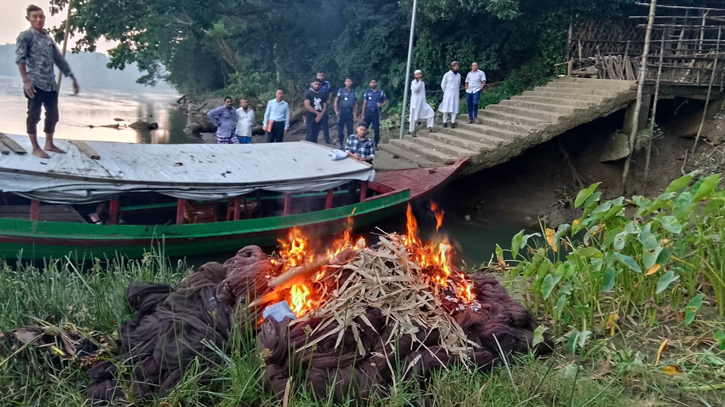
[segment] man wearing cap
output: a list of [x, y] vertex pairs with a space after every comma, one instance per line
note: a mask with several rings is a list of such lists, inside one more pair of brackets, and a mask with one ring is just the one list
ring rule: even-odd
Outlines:
[[439, 107], [439, 111], [443, 113], [443, 127], [448, 127], [448, 115], [451, 114], [451, 128], [455, 128], [455, 123], [456, 117], [459, 113], [460, 105], [460, 97], [459, 93], [461, 80], [461, 76], [458, 72], [459, 68], [459, 64], [456, 60], [451, 63], [451, 70], [444, 75], [441, 83], [441, 87], [443, 91], [443, 100]]
[[376, 150], [380, 139], [380, 109], [387, 104], [387, 99], [384, 91], [378, 89], [376, 79], [372, 79], [370, 82], [370, 87], [364, 94], [362, 110], [365, 122], [374, 129], [374, 144]]
[[416, 70], [414, 73], [414, 79], [411, 84], [411, 99], [409, 123], [409, 132], [415, 137], [416, 133], [415, 129], [416, 123], [425, 120], [427, 121], [427, 131], [432, 134], [433, 130], [435, 113], [431, 106], [427, 103], [425, 85], [423, 81], [423, 74], [421, 70]]
[[[320, 81], [321, 85], [320, 84], [319, 92], [322, 96], [323, 99], [328, 106], [332, 100], [331, 86], [330, 82], [325, 80], [325, 73], [322, 71], [318, 71], [316, 77], [316, 79]], [[322, 131], [326, 144], [333, 144], [330, 138], [329, 129], [329, 117], [326, 111], [318, 125]], [[314, 82], [310, 84], [309, 90], [312, 91]]]
[[[347, 78], [345, 81], [345, 87], [338, 90], [334, 105], [335, 112], [338, 119], [338, 139], [341, 149], [343, 146], [347, 136], [353, 134], [353, 125], [357, 118], [357, 111], [358, 103], [356, 90], [352, 88], [353, 82], [351, 78]], [[347, 127], [347, 131], [345, 131], [345, 127]]]
[[469, 123], [478, 123], [477, 114], [478, 116], [478, 107], [481, 93], [486, 83], [486, 76], [484, 72], [480, 70], [477, 62], [472, 62], [472, 71], [468, 73], [465, 81], [466, 97], [469, 119]]

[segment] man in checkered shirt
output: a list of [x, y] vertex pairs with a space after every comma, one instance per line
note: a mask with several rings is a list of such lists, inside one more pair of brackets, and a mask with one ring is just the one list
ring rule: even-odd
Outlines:
[[359, 161], [371, 163], [375, 157], [374, 152], [375, 151], [373, 141], [367, 138], [367, 123], [359, 123], [356, 129], [356, 134], [350, 135], [347, 140], [345, 151], [347, 152], [348, 156]]

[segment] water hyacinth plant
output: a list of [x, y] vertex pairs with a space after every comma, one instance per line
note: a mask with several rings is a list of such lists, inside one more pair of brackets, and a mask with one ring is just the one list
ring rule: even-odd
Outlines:
[[639, 196], [602, 201], [600, 194], [597, 183], [579, 192], [574, 206], [583, 208], [583, 216], [570, 224], [560, 225], [556, 231], [545, 227], [542, 234], [524, 235], [523, 231], [514, 237], [507, 256], [499, 246], [496, 251], [501, 265], [505, 259], [516, 266], [508, 269], [507, 281], [526, 284], [535, 313], [543, 312], [550, 316], [555, 335], [559, 336], [568, 329], [571, 349], [583, 346], [594, 324], [614, 334], [617, 319], [627, 315], [635, 315], [655, 324], [660, 310], [674, 313], [688, 326], [708, 295], [714, 297], [721, 316], [725, 310], [725, 217], [725, 190], [719, 187], [721, 176], [717, 174], [695, 181], [695, 174], [689, 174], [672, 182], [663, 194], [652, 200]]

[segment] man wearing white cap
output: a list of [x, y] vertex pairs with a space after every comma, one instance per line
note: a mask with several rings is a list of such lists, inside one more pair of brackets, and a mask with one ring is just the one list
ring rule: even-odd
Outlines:
[[409, 130], [412, 135], [415, 136], [415, 127], [416, 123], [426, 119], [427, 122], [427, 132], [433, 132], [434, 119], [435, 115], [434, 111], [427, 102], [426, 95], [425, 84], [422, 79], [423, 75], [421, 70], [416, 70], [414, 73], [414, 79], [411, 84], [411, 101], [409, 122], [410, 122]]
[[448, 115], [451, 114], [451, 128], [455, 128], [455, 121], [460, 109], [460, 97], [459, 92], [461, 84], [461, 76], [458, 72], [459, 64], [456, 60], [451, 63], [451, 70], [444, 75], [441, 83], [441, 87], [444, 93], [442, 102], [439, 107], [439, 111], [443, 113], [443, 127], [448, 127]]

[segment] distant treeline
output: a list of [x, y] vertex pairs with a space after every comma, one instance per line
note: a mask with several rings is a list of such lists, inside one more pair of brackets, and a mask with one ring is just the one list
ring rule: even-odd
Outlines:
[[[165, 82], [159, 82], [154, 88], [136, 82], [143, 75], [133, 64], [122, 70], [110, 69], [106, 66], [110, 61], [107, 55], [96, 53], [84, 53], [74, 54], [67, 52], [67, 59], [83, 90], [84, 89], [103, 89], [132, 92], [157, 93], [171, 93], [176, 91]], [[15, 63], [15, 44], [10, 44], [0, 45], [0, 76], [20, 78], [17, 65]]]

